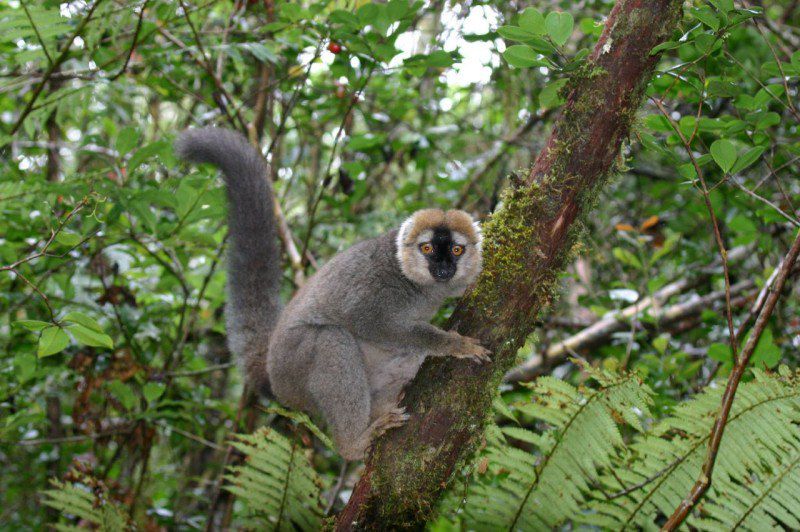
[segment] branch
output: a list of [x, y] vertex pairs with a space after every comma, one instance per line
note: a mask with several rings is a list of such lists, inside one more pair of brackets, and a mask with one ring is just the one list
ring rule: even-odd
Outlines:
[[61, 65], [68, 57], [71, 46], [75, 39], [81, 35], [83, 31], [90, 21], [95, 11], [103, 0], [96, 0], [87, 11], [86, 15], [80, 22], [73, 33], [68, 37], [61, 49], [59, 55], [55, 61], [51, 62], [48, 68], [43, 75], [41, 80], [34, 90], [28, 102], [9, 132], [9, 136], [12, 138], [22, 125], [25, 119], [32, 110], [50, 77]]
[[377, 439], [361, 478], [336, 523], [336, 530], [418, 528], [432, 516], [437, 500], [451, 477], [479, 444], [498, 384], [513, 364], [517, 352], [554, 295], [559, 274], [568, 263], [578, 232], [578, 217], [583, 216], [610, 175], [614, 174], [622, 143], [626, 139], [659, 56], [649, 54], [653, 47], [670, 37], [681, 16], [681, 0], [620, 0], [607, 18], [602, 35], [588, 60], [571, 78], [566, 102], [552, 133], [525, 182], [507, 192], [503, 206], [485, 225], [485, 268], [476, 286], [460, 301], [449, 323], [459, 333], [480, 339], [494, 353], [492, 365], [479, 365], [451, 358], [428, 359], [406, 391], [403, 403], [412, 416], [407, 424]]
[[664, 525], [662, 530], [669, 531], [677, 529], [683, 522], [691, 510], [709, 489], [717, 456], [728, 418], [738, 386], [752, 355], [776, 305], [788, 277], [800, 252], [800, 233], [799, 231], [791, 248], [782, 262], [774, 285], [761, 310], [751, 333], [746, 343], [738, 357], [728, 380], [721, 402], [721, 406], [714, 423], [709, 439], [708, 451], [698, 480]]
[[[540, 375], [544, 369], [564, 360], [574, 353], [599, 344], [606, 340], [614, 333], [625, 329], [629, 321], [644, 313], [651, 308], [658, 309], [672, 297], [697, 286], [708, 280], [720, 264], [716, 263], [696, 276], [688, 276], [668, 284], [653, 294], [619, 311], [606, 314], [603, 318], [564, 340], [550, 346], [541, 355], [535, 355], [506, 374], [504, 378], [505, 382], [521, 382], [528, 381]], [[668, 324], [694, 313], [697, 305], [703, 302], [709, 303], [717, 300], [718, 291], [708, 295], [652, 312], [660, 325]], [[728, 260], [738, 261], [746, 257], [752, 250], [746, 246], [741, 246], [729, 251]], [[734, 292], [739, 293], [752, 287], [752, 282], [738, 284]]]
[[88, 203], [88, 197], [84, 197], [66, 216], [59, 224], [55, 230], [51, 230], [51, 233], [48, 239], [43, 246], [41, 250], [26, 257], [17, 260], [9, 265], [4, 266], [0, 266], [0, 271], [12, 271], [21, 265], [30, 262], [43, 256], [47, 255], [48, 249], [65, 226], [69, 223], [70, 219]]

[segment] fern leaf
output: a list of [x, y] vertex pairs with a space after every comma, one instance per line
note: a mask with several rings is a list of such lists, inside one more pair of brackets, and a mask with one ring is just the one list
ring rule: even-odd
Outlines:
[[703, 513], [708, 516], [694, 522], [695, 526], [702, 530], [731, 530], [740, 528], [746, 530], [760, 530], [777, 529], [800, 530], [800, 501], [797, 496], [800, 492], [800, 448], [796, 448], [782, 463], [775, 466], [768, 475], [749, 483], [739, 483], [726, 486], [725, 496], [703, 505]]
[[[78, 482], [63, 482], [56, 480], [51, 480], [53, 489], [45, 490], [43, 503], [59, 511], [65, 516], [71, 516], [86, 524], [103, 531], [116, 532], [130, 529], [126, 513], [120, 506], [96, 494], [85, 484]], [[87, 527], [79, 528], [61, 523], [56, 525], [57, 530], [85, 530]]]
[[[633, 374], [617, 375], [586, 367], [592, 379], [600, 385], [596, 389], [578, 388], [552, 377], [541, 377], [534, 386], [534, 402], [517, 407], [518, 411], [545, 422], [550, 428], [540, 435], [518, 427], [506, 427], [500, 432], [496, 427], [486, 434], [491, 442], [485, 455], [488, 459], [487, 474], [477, 474], [467, 491], [464, 507], [453, 510], [469, 529], [539, 530], [552, 528], [579, 512], [586, 495], [602, 469], [609, 467], [623, 442], [617, 423], [627, 423], [638, 429], [642, 428], [639, 416], [648, 415], [651, 391]], [[533, 445], [539, 453], [533, 454], [505, 444], [503, 435]]]
[[300, 446], [274, 430], [263, 428], [250, 435], [238, 435], [234, 446], [246, 455], [245, 465], [229, 467], [229, 473], [226, 477], [230, 484], [225, 487], [243, 502], [247, 510], [244, 519], [246, 526], [260, 529], [277, 530], [306, 530], [319, 529], [324, 510], [321, 494], [323, 485]]
[[[796, 486], [797, 467], [794, 454], [800, 447], [800, 386], [797, 379], [780, 379], [755, 370], [756, 380], [741, 385], [737, 393], [719, 450], [711, 488], [706, 497], [710, 504], [703, 506], [688, 519], [688, 524], [704, 528], [728, 528], [722, 525], [715, 527], [713, 523], [739, 522], [735, 515], [746, 514], [754, 525], [775, 520], [786, 523], [797, 523], [800, 507], [795, 491], [793, 503], [786, 505], [783, 486]], [[594, 512], [580, 517], [582, 522], [606, 527], [655, 529], [663, 516], [671, 514], [694, 483], [701, 470], [714, 417], [719, 407], [722, 388], [717, 386], [680, 405], [671, 416], [632, 444], [626, 457], [613, 466], [613, 473], [602, 477], [607, 493], [614, 494], [605, 500], [601, 494], [594, 494], [600, 501], [592, 505]]]

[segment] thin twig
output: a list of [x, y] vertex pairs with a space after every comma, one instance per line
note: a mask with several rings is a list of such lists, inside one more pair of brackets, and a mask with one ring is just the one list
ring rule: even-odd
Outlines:
[[130, 425], [126, 425], [117, 429], [92, 434], [68, 436], [56, 438], [49, 438], [22, 440], [17, 442], [1, 442], [4, 444], [15, 444], [21, 446], [34, 446], [50, 444], [75, 443], [90, 440], [94, 440], [111, 436], [129, 433], [132, 429]]
[[710, 434], [707, 454], [699, 478], [688, 494], [682, 501], [662, 528], [663, 532], [677, 529], [684, 521], [692, 509], [708, 490], [711, 485], [713, 472], [720, 445], [738, 386], [761, 336], [773, 312], [788, 277], [800, 252], [800, 231], [783, 261], [773, 288], [768, 296], [743, 349], [738, 357], [729, 378], [721, 401], [721, 405]]
[[659, 100], [651, 98], [656, 104], [661, 113], [668, 121], [681, 140], [694, 168], [701, 186], [702, 196], [712, 222], [714, 237], [716, 241], [722, 264], [726, 295], [726, 316], [729, 330], [731, 351], [736, 358], [738, 344], [736, 334], [733, 323], [730, 289], [730, 278], [728, 266], [728, 252], [723, 241], [716, 215], [710, 200], [710, 194], [701, 169], [695, 158], [690, 145], [678, 126]]
[[346, 460], [343, 460], [340, 470], [337, 482], [329, 498], [327, 506], [324, 515], [326, 516], [330, 515], [334, 507], [339, 494], [344, 484], [349, 464], [351, 463]]
[[778, 206], [769, 200], [752, 191], [740, 183], [734, 178], [732, 177], [729, 181], [736, 187], [757, 200], [762, 202], [771, 207], [793, 225], [800, 228], [800, 221], [784, 211]]
[[174, 432], [210, 448], [219, 451], [225, 451], [225, 447], [219, 445], [206, 439], [174, 426], [163, 420], [157, 420], [156, 423], [166, 429]]
[[178, 371], [168, 372], [163, 375], [174, 378], [183, 377], [189, 377], [198, 376], [222, 370], [230, 369], [236, 365], [233, 361], [228, 363], [216, 364], [202, 369], [196, 370]]
[[90, 21], [97, 7], [101, 4], [103, 0], [96, 0], [89, 9], [86, 15], [77, 26], [75, 30], [67, 39], [61, 49], [58, 57], [55, 61], [51, 62], [48, 68], [43, 75], [41, 80], [33, 91], [29, 100], [9, 132], [9, 136], [13, 136], [19, 129], [28, 115], [33, 109], [35, 104], [42, 92], [50, 77], [67, 58], [72, 44], [77, 37], [81, 34]]
[[127, 53], [124, 63], [117, 73], [108, 78], [110, 82], [116, 80], [126, 72], [135, 49], [137, 45], [138, 40], [143, 21], [143, 17], [146, 7], [150, 0], [145, 0], [140, 9], [132, 41]]
[[303, 245], [301, 255], [305, 255], [309, 244], [314, 225], [314, 221], [317, 209], [324, 195], [325, 189], [325, 179], [329, 176], [336, 156], [336, 152], [350, 115], [353, 111], [356, 103], [368, 84], [375, 70], [372, 67], [368, 72], [362, 84], [351, 99], [345, 112], [336, 134], [331, 151], [327, 166], [320, 180], [320, 190], [311, 206], [307, 216], [308, 220], [308, 227], [303, 240]]
[[62, 222], [61, 221], [56, 229], [51, 231], [51, 235], [44, 245], [42, 249], [38, 252], [16, 261], [9, 265], [0, 267], [0, 271], [4, 271], [15, 270], [19, 266], [46, 255], [48, 249], [55, 239], [72, 217], [88, 203], [88, 197], [84, 197], [67, 215]]
[[21, 4], [24, 11], [41, 47], [48, 61], [48, 64], [52, 65], [53, 60], [41, 35], [39, 31], [38, 27], [35, 23], [27, 5], [27, 1], [23, 1]]
[[[702, 301], [708, 303], [719, 298], [719, 293], [714, 293], [665, 308], [660, 309], [669, 299], [697, 286], [709, 279], [720, 266], [720, 261], [714, 263], [701, 269], [698, 275], [686, 276], [669, 283], [651, 295], [643, 298], [635, 303], [616, 312], [607, 314], [601, 319], [585, 326], [577, 333], [542, 350], [536, 355], [509, 371], [504, 378], [505, 382], [522, 382], [531, 380], [543, 372], [545, 365], [550, 366], [568, 357], [571, 353], [596, 344], [614, 333], [623, 329], [628, 320], [636, 320], [651, 308], [659, 309], [651, 313], [661, 327], [689, 313]], [[739, 261], [748, 256], [752, 249], [748, 246], [738, 246], [728, 253], [728, 261]]]

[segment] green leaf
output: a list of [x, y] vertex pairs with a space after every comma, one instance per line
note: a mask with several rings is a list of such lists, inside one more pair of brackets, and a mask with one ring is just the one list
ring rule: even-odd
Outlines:
[[99, 332], [103, 332], [102, 326], [93, 318], [81, 312], [73, 311], [64, 316], [63, 321], [82, 325], [87, 328]]
[[439, 68], [443, 68], [451, 66], [454, 62], [453, 57], [447, 52], [442, 50], [438, 50], [430, 53], [422, 62], [427, 66]]
[[700, 8], [694, 8], [690, 11], [697, 19], [710, 28], [715, 31], [719, 29], [720, 22], [719, 20], [710, 9], [706, 7]]
[[652, 345], [657, 351], [660, 355], [664, 355], [665, 351], [669, 344], [669, 334], [662, 334], [653, 340]]
[[779, 113], [772, 112], [768, 112], [761, 116], [757, 121], [756, 125], [756, 129], [763, 130], [781, 123], [781, 119]]
[[726, 13], [734, 9], [734, 4], [733, 0], [709, 0], [720, 12]]
[[410, 8], [408, 0], [390, 0], [387, 5], [386, 11], [388, 16], [390, 20], [395, 21], [402, 19], [413, 10]]
[[721, 343], [714, 343], [709, 346], [707, 353], [710, 358], [724, 364], [732, 364], [733, 362], [732, 353], [729, 345]]
[[119, 380], [115, 380], [107, 383], [107, 386], [115, 398], [117, 398], [126, 410], [131, 410], [135, 407], [137, 400], [136, 396], [130, 386]]
[[736, 162], [731, 169], [731, 174], [735, 174], [740, 172], [753, 164], [760, 159], [766, 148], [762, 146], [757, 146], [747, 150]]
[[677, 41], [667, 41], [656, 46], [650, 51], [650, 55], [655, 55], [664, 50], [668, 50], [673, 49], [680, 47], [682, 43]]
[[116, 149], [120, 155], [124, 155], [131, 151], [139, 143], [140, 133], [137, 129], [129, 125], [121, 130], [117, 137], [116, 144]]
[[710, 149], [711, 155], [720, 168], [726, 173], [728, 173], [736, 161], [737, 157], [737, 152], [733, 143], [726, 139], [718, 139], [712, 144]]
[[493, 401], [493, 407], [496, 412], [514, 423], [519, 424], [519, 422], [514, 415], [512, 411], [500, 395], [498, 394]]
[[347, 150], [358, 151], [367, 151], [370, 149], [383, 145], [386, 141], [386, 136], [382, 134], [376, 134], [368, 133], [363, 135], [356, 135], [351, 138], [347, 145]]
[[284, 408], [278, 405], [273, 405], [266, 409], [271, 413], [275, 413], [293, 420], [309, 429], [314, 435], [318, 437], [325, 446], [332, 449], [334, 448], [332, 441], [317, 427], [306, 413], [301, 412]]
[[336, 23], [341, 24], [349, 28], [354, 30], [360, 27], [359, 19], [354, 15], [348, 11], [340, 9], [336, 9], [330, 13], [329, 19], [331, 23]]
[[568, 80], [564, 78], [565, 79], [559, 79], [552, 82], [542, 89], [539, 95], [539, 104], [542, 109], [549, 109], [563, 104], [565, 100], [561, 94], [561, 90], [566, 84]]
[[372, 24], [374, 25], [381, 13], [381, 6], [373, 3], [367, 3], [359, 8], [356, 12], [356, 14], [360, 20], [363, 26]]
[[508, 48], [503, 52], [503, 56], [510, 65], [519, 68], [526, 68], [536, 66], [543, 66], [547, 64], [543, 60], [539, 59], [538, 55], [529, 45], [515, 45]]
[[497, 30], [501, 37], [509, 40], [525, 42], [536, 37], [536, 35], [521, 28], [516, 26], [501, 26]]
[[68, 247], [73, 247], [79, 244], [83, 239], [81, 235], [69, 232], [64, 231], [62, 230], [56, 235], [55, 239], [58, 243]]
[[67, 327], [77, 341], [83, 344], [96, 347], [105, 347], [111, 349], [113, 348], [113, 341], [109, 336], [104, 333], [93, 330], [81, 324], [74, 324]]
[[20, 320], [13, 322], [14, 325], [23, 327], [31, 331], [39, 331], [47, 327], [52, 325], [51, 323], [37, 320]]
[[550, 12], [545, 19], [545, 25], [547, 33], [556, 44], [560, 46], [564, 45], [567, 41], [572, 33], [574, 25], [574, 21], [572, 15], [566, 12]]
[[618, 248], [614, 248], [612, 252], [615, 258], [617, 258], [622, 263], [640, 270], [642, 267], [641, 261], [632, 253], [625, 249], [617, 247]]
[[772, 331], [767, 327], [761, 335], [752, 356], [750, 363], [751, 365], [762, 368], [765, 367], [771, 369], [777, 366], [781, 359], [782, 355], [781, 349], [774, 343]]
[[281, 4], [280, 9], [280, 15], [281, 17], [293, 22], [300, 20], [303, 16], [302, 9], [301, 5], [289, 2]]
[[542, 14], [536, 9], [532, 7], [527, 7], [520, 16], [518, 24], [525, 31], [538, 35], [543, 35], [546, 33], [545, 20]]
[[719, 97], [735, 97], [741, 92], [739, 86], [729, 81], [716, 79], [708, 81], [708, 94]]
[[42, 358], [55, 354], [61, 351], [69, 345], [69, 337], [59, 326], [48, 326], [42, 330], [37, 349], [37, 357]]
[[143, 386], [142, 391], [143, 395], [148, 403], [152, 403], [160, 397], [165, 392], [166, 387], [163, 383], [149, 382]]
[[135, 152], [128, 162], [128, 169], [129, 173], [134, 171], [139, 165], [148, 160], [155, 157], [164, 157], [165, 153], [172, 149], [168, 142], [164, 141], [157, 141], [144, 146]]
[[249, 43], [242, 43], [242, 47], [253, 55], [257, 59], [263, 63], [278, 63], [279, 57], [275, 50], [266, 44], [258, 42], [251, 42]]

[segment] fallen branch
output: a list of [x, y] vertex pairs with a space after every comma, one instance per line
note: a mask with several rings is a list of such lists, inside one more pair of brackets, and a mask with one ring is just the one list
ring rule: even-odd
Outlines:
[[[669, 299], [707, 281], [720, 265], [716, 263], [695, 276], [688, 276], [668, 284], [653, 294], [617, 312], [607, 314], [600, 320], [562, 341], [548, 347], [543, 353], [535, 355], [506, 374], [504, 378], [504, 382], [521, 382], [528, 381], [540, 375], [545, 363], [549, 367], [568, 358], [572, 354], [607, 341], [612, 334], [627, 329], [631, 320], [651, 309], [651, 313], [661, 326], [692, 314], [696, 305], [703, 300], [710, 302], [716, 301], [716, 292], [709, 295], [664, 309], [660, 309]], [[740, 261], [748, 255], [749, 247], [741, 246], [731, 250], [728, 254], [728, 261]], [[754, 286], [751, 282], [737, 285], [739, 293]]]

